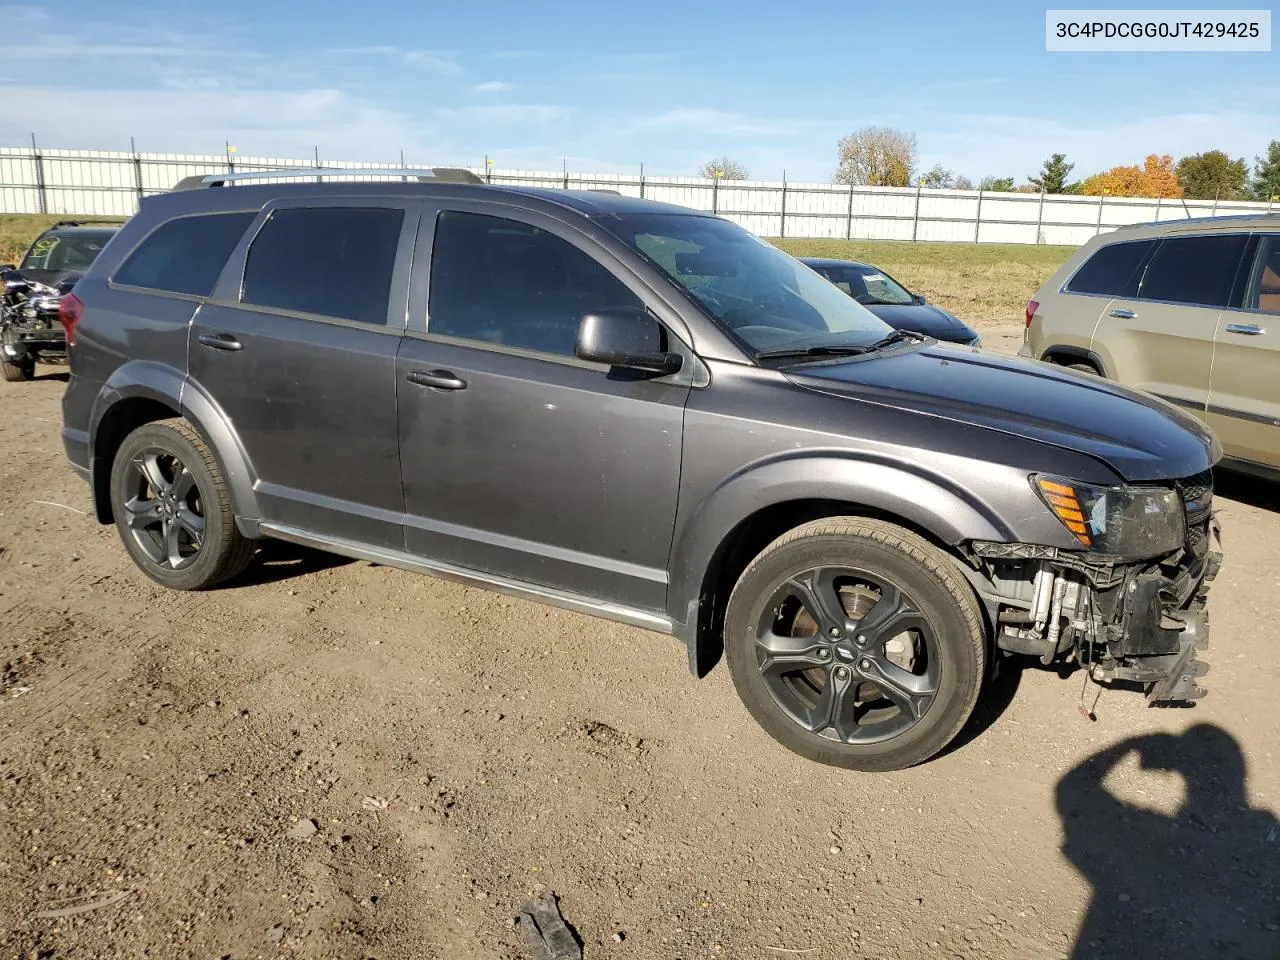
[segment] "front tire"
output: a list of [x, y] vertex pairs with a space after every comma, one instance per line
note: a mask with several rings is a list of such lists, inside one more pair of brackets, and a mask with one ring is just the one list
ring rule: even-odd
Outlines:
[[187, 420], [178, 418], [147, 423], [131, 432], [119, 447], [113, 462], [110, 484], [111, 507], [120, 537], [137, 566], [152, 579], [171, 589], [196, 590], [211, 587], [242, 572], [252, 557], [256, 544], [241, 535], [236, 527], [229, 489], [213, 453]]
[[35, 366], [34, 360], [26, 359], [16, 362], [5, 359], [0, 361], [0, 374], [6, 382], [20, 382], [29, 381], [34, 378]]
[[744, 571], [730, 597], [725, 624], [725, 650], [735, 687], [749, 712], [772, 737], [794, 752], [821, 763], [864, 771], [898, 770], [930, 759], [953, 740], [975, 709], [986, 662], [986, 640], [976, 595], [948, 558], [920, 536], [885, 521], [853, 517], [820, 519], [792, 530], [769, 545]]

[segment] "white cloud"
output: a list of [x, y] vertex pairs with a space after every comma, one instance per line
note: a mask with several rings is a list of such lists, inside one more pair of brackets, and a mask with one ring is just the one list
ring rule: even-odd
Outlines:
[[494, 80], [480, 83], [476, 85], [472, 88], [474, 92], [481, 93], [499, 93], [513, 89], [514, 85], [507, 82]]
[[738, 113], [696, 108], [686, 108], [668, 111], [659, 115], [641, 118], [632, 122], [631, 129], [635, 131], [666, 130], [674, 131], [687, 130], [710, 135], [735, 136], [779, 135], [790, 132], [794, 126], [787, 122], [763, 118], [754, 118]]
[[416, 68], [429, 72], [447, 75], [456, 75], [462, 73], [462, 68], [452, 54], [444, 52], [427, 50], [416, 50], [407, 52], [404, 56], [405, 63]]

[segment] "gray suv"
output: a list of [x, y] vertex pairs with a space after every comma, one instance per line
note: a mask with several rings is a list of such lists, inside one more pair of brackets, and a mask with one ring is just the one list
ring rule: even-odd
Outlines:
[[172, 589], [208, 588], [241, 574], [264, 536], [462, 581], [671, 634], [686, 644], [691, 672], [701, 677], [725, 654], [734, 683], [753, 717], [781, 744], [816, 761], [869, 771], [899, 768], [930, 758], [956, 737], [999, 661], [1010, 654], [1081, 666], [1095, 682], [1130, 681], [1157, 702], [1201, 696], [1205, 586], [1217, 571], [1210, 470], [1221, 450], [1205, 427], [1176, 408], [1103, 380], [895, 331], [807, 267], [727, 221], [680, 208], [604, 193], [497, 187], [406, 171], [393, 182], [314, 181], [334, 171], [291, 172], [311, 182], [265, 184], [245, 175], [215, 178], [147, 199], [61, 305], [71, 345], [63, 438], [72, 466], [90, 482], [98, 520], [116, 525], [126, 549], [145, 574]]

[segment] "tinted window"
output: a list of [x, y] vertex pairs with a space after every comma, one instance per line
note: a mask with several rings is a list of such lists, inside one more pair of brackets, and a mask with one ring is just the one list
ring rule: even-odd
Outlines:
[[1220, 234], [1211, 236], [1177, 237], [1163, 240], [1154, 254], [1145, 274], [1140, 293], [1141, 298], [1212, 307], [1225, 307], [1228, 302], [1247, 236], [1242, 234]]
[[337, 207], [329, 208], [288, 208], [274, 211], [258, 233], [249, 250], [242, 289], [243, 303], [353, 320], [373, 324], [385, 324], [393, 272], [403, 217], [402, 210], [364, 207]]
[[1280, 236], [1261, 237], [1255, 281], [1245, 306], [1268, 313], [1280, 314]]
[[642, 301], [596, 260], [564, 240], [535, 227], [507, 219], [456, 212], [442, 212], [438, 218], [432, 256], [428, 329], [432, 332], [572, 357], [582, 315], [600, 309], [620, 307], [644, 308]]
[[1076, 272], [1067, 285], [1068, 292], [1097, 294], [1115, 297], [1131, 298], [1136, 295], [1140, 266], [1154, 244], [1154, 240], [1112, 243], [1102, 247]]
[[199, 296], [209, 296], [228, 257], [254, 217], [255, 213], [231, 213], [177, 218], [164, 224], [150, 234], [115, 273], [114, 282], [153, 289]]

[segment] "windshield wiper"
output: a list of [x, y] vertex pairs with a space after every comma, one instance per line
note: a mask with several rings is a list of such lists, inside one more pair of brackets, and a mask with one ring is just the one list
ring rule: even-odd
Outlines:
[[927, 339], [918, 333], [894, 329], [884, 337], [870, 344], [856, 345], [819, 345], [789, 349], [778, 349], [756, 353], [756, 359], [800, 358], [811, 357], [817, 358], [828, 356], [856, 356], [875, 352], [900, 342], [920, 342]]

